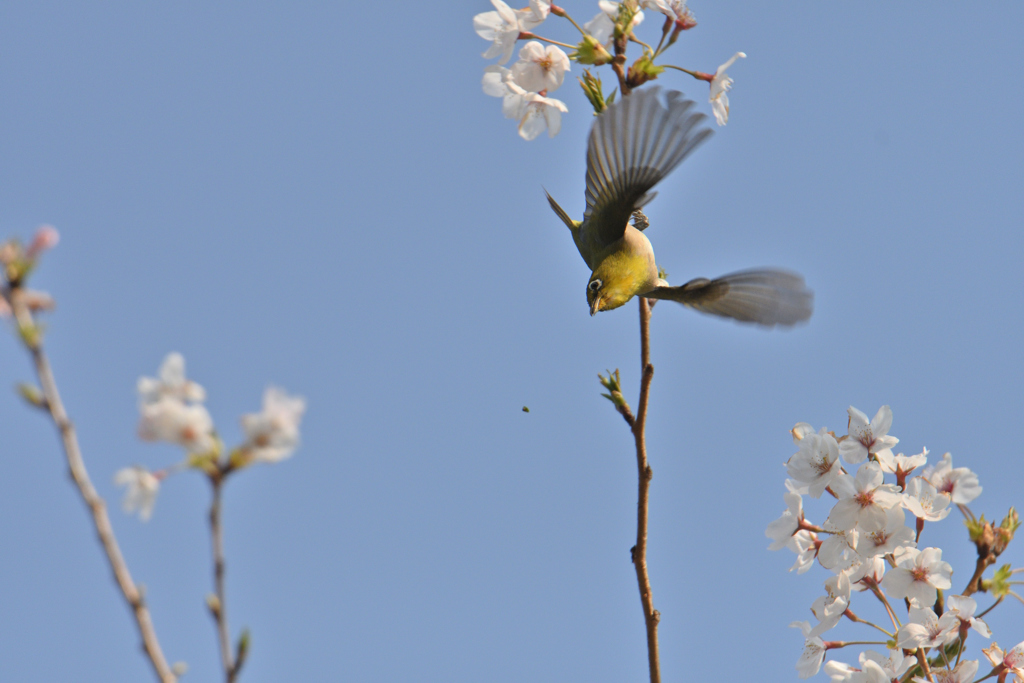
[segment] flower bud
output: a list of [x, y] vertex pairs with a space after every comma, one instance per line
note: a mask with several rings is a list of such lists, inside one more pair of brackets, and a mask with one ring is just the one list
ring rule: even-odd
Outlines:
[[17, 390], [19, 394], [26, 402], [35, 407], [41, 408], [46, 405], [46, 400], [39, 388], [35, 386], [25, 383], [21, 383], [17, 385]]
[[606, 50], [604, 46], [591, 36], [587, 35], [583, 39], [577, 46], [576, 51], [571, 54], [570, 58], [581, 64], [599, 66], [610, 63], [613, 59], [612, 55]]

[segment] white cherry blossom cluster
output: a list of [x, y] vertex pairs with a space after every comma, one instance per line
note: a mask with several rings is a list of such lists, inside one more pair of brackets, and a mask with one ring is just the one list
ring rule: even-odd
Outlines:
[[[667, 67], [681, 71], [710, 84], [709, 101], [718, 124], [725, 125], [729, 115], [728, 93], [733, 83], [725, 70], [746, 54], [738, 52], [712, 74], [654, 63], [676, 40], [680, 32], [695, 27], [696, 23], [684, 0], [599, 0], [598, 13], [581, 27], [562, 8], [547, 0], [529, 0], [529, 7], [514, 10], [502, 0], [491, 0], [495, 10], [477, 14], [473, 20], [474, 32], [491, 43], [482, 56], [486, 59], [498, 58], [497, 63], [485, 68], [482, 84], [485, 93], [502, 99], [502, 111], [505, 117], [517, 121], [519, 136], [531, 141], [546, 129], [551, 138], [561, 129], [561, 115], [569, 111], [564, 102], [550, 96], [563, 82], [571, 61], [595, 67], [616, 63], [616, 74], [623, 92], [658, 77]], [[655, 49], [643, 42], [643, 56], [625, 71], [625, 50], [632, 33], [644, 20], [644, 9], [664, 15], [661, 40]], [[566, 18], [583, 38], [578, 44], [566, 43], [538, 36], [533, 33], [551, 15]], [[608, 96], [602, 94], [600, 81], [585, 71], [580, 83], [598, 114], [614, 98], [615, 92]], [[509, 68], [504, 66], [511, 58], [519, 40], [529, 41], [518, 51], [519, 60]], [[558, 46], [576, 49], [569, 55]]]
[[143, 440], [168, 442], [182, 447], [188, 456], [185, 461], [154, 472], [138, 465], [119, 470], [114, 477], [115, 484], [126, 487], [123, 507], [127, 513], [136, 513], [144, 521], [150, 518], [162, 480], [169, 475], [187, 468], [199, 469], [212, 476], [220, 477], [255, 462], [278, 462], [290, 456], [299, 445], [299, 427], [305, 408], [305, 399], [290, 396], [280, 388], [270, 387], [265, 391], [262, 412], [243, 416], [241, 420], [245, 441], [231, 452], [226, 459], [222, 458], [223, 447], [215, 431], [212, 418], [203, 403], [207, 394], [202, 386], [186, 377], [184, 357], [174, 351], [166, 357], [161, 366], [157, 378], [141, 377], [138, 381], [140, 419], [138, 433]]
[[[787, 547], [798, 556], [791, 570], [804, 574], [816, 563], [832, 573], [824, 585], [825, 592], [809, 607], [815, 621], [792, 622], [805, 637], [804, 650], [796, 665], [800, 678], [810, 678], [823, 667], [834, 683], [886, 683], [893, 682], [972, 683], [978, 671], [980, 661], [962, 658], [969, 631], [988, 639], [992, 635], [973, 596], [981, 584], [972, 580], [962, 595], [951, 594], [953, 567], [942, 559], [942, 548], [928, 547], [920, 540], [926, 523], [944, 520], [956, 506], [963, 512], [980, 553], [1000, 553], [1018, 526], [1013, 510], [999, 528], [976, 518], [966, 506], [982, 492], [977, 476], [967, 468], [954, 468], [950, 453], [929, 467], [927, 449], [916, 455], [893, 454], [898, 439], [889, 434], [893, 416], [889, 406], [883, 406], [870, 421], [862, 411], [849, 407], [848, 433], [838, 438], [825, 428], [815, 431], [808, 423], [799, 423], [790, 431], [799, 450], [786, 462], [786, 511], [766, 528], [771, 551]], [[880, 649], [861, 652], [856, 666], [836, 660], [825, 662], [826, 652], [852, 644], [825, 640], [823, 636], [844, 618], [873, 628]], [[1002, 682], [1012, 675], [1018, 683], [1024, 683], [1024, 642], [1005, 653], [994, 644], [984, 652]], [[856, 592], [870, 592], [881, 605], [886, 623], [875, 624], [851, 611], [851, 598]], [[807, 520], [803, 506], [804, 496], [819, 498], [826, 492], [834, 502], [824, 522], [818, 525]], [[1002, 537], [1002, 545], [982, 540], [983, 532], [974, 533], [973, 527]], [[994, 596], [998, 592], [989, 581], [989, 593]], [[1008, 566], [1001, 570], [1004, 578], [1011, 573]]]

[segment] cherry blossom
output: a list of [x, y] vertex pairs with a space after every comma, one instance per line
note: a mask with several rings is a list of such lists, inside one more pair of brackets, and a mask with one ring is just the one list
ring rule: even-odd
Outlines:
[[546, 129], [549, 137], [553, 137], [560, 131], [561, 123], [561, 114], [568, 111], [564, 103], [559, 100], [542, 96], [536, 93], [527, 94], [525, 111], [519, 123], [518, 130], [521, 137], [527, 140], [533, 140]]
[[818, 597], [811, 606], [811, 611], [820, 623], [812, 628], [806, 635], [811, 636], [818, 636], [837, 625], [849, 605], [851, 588], [849, 578], [844, 574], [839, 574], [832, 577], [825, 582], [826, 595]]
[[853, 591], [862, 591], [866, 590], [872, 586], [880, 583], [884, 576], [887, 565], [883, 557], [880, 555], [869, 558], [862, 558], [857, 561], [847, 570]]
[[902, 505], [919, 519], [933, 522], [943, 520], [950, 512], [950, 496], [943, 493], [938, 493], [937, 489], [928, 481], [921, 477], [915, 477], [908, 482], [902, 498]]
[[486, 68], [482, 83], [484, 92], [489, 95], [503, 98], [503, 112], [506, 118], [519, 120], [518, 128], [520, 136], [527, 140], [532, 140], [547, 128], [550, 138], [559, 132], [561, 124], [561, 113], [568, 111], [563, 102], [527, 91], [517, 83], [511, 70], [495, 65]]
[[806, 435], [815, 433], [813, 426], [805, 422], [799, 422], [790, 430], [794, 443], [798, 444]]
[[883, 528], [886, 523], [886, 511], [900, 503], [901, 497], [897, 487], [883, 482], [884, 475], [879, 465], [874, 462], [868, 462], [861, 466], [855, 478], [847, 474], [839, 475], [831, 487], [839, 499], [829, 515], [829, 519], [838, 529], [847, 530], [857, 527], [868, 532]]
[[640, 4], [641, 8], [654, 10], [663, 14], [670, 19], [675, 22], [679, 29], [686, 30], [697, 25], [692, 13], [686, 5], [686, 0], [641, 0]]
[[269, 463], [278, 462], [291, 456], [299, 443], [299, 424], [306, 407], [304, 398], [289, 396], [284, 390], [274, 387], [268, 387], [264, 394], [262, 413], [244, 415], [241, 420], [243, 430], [246, 436], [246, 443], [240, 448], [256, 461]]
[[[620, 2], [615, 2], [608, 0], [599, 0], [599, 5], [601, 12], [583, 26], [584, 30], [600, 43], [608, 47], [612, 39], [616, 20], [618, 16]], [[643, 21], [644, 16], [642, 11], [636, 11], [630, 27], [634, 29]]]
[[903, 508], [896, 506], [885, 511], [886, 519], [884, 527], [874, 531], [861, 533], [856, 548], [858, 554], [865, 558], [880, 556], [894, 552], [897, 548], [916, 545], [914, 530], [905, 525], [905, 514]]
[[982, 491], [977, 475], [967, 468], [952, 468], [952, 455], [947, 452], [940, 463], [933, 467], [926, 468], [923, 475], [938, 491], [950, 495], [952, 503], [960, 505], [971, 503]]
[[947, 597], [946, 602], [947, 609], [956, 614], [963, 626], [974, 630], [980, 635], [986, 638], [991, 638], [991, 632], [988, 626], [982, 619], [974, 617], [977, 607], [977, 603], [974, 599], [967, 596], [957, 595], [952, 595]]
[[[975, 676], [979, 666], [979, 660], [964, 660], [957, 665], [952, 670], [944, 669], [933, 670], [932, 672], [935, 683], [970, 683], [975, 680]], [[916, 676], [911, 680], [915, 683], [932, 683], [927, 679], [920, 676]]]
[[917, 600], [920, 605], [931, 605], [936, 601], [937, 589], [945, 590], [951, 587], [952, 566], [941, 560], [942, 549], [929, 547], [922, 550], [911, 548], [900, 548], [894, 555], [897, 566], [888, 572], [882, 582], [882, 586], [891, 597], [898, 599], [908, 598]]
[[844, 460], [851, 464], [860, 464], [871, 454], [878, 456], [880, 460], [892, 461], [892, 448], [898, 442], [897, 438], [887, 435], [892, 423], [892, 411], [888, 405], [883, 405], [869, 423], [866, 414], [851, 406], [848, 410], [849, 417], [848, 436], [840, 445], [840, 451]]
[[868, 650], [860, 654], [859, 660], [863, 668], [868, 661], [872, 661], [882, 668], [887, 678], [885, 680], [897, 679], [918, 663], [915, 657], [905, 657], [901, 649], [895, 649], [893, 650], [888, 650], [888, 656], [884, 656], [877, 652], [872, 650]]
[[1005, 652], [994, 643], [988, 648], [981, 650], [1000, 674], [1000, 681], [1004, 680], [1004, 675], [1002, 672], [1012, 673], [1018, 682], [1024, 681], [1024, 642], [1019, 643], [1010, 650]]
[[481, 38], [492, 41], [492, 45], [483, 54], [484, 58], [489, 59], [501, 55], [497, 64], [504, 64], [511, 58], [516, 41], [524, 28], [521, 24], [521, 17], [501, 0], [491, 0], [495, 10], [478, 14], [473, 18], [474, 29]]
[[851, 678], [851, 683], [891, 683], [893, 677], [889, 675], [883, 667], [874, 660], [866, 659], [861, 662], [862, 667], [860, 675], [855, 678]]
[[769, 547], [770, 550], [777, 550], [787, 545], [791, 537], [797, 531], [799, 523], [803, 516], [802, 507], [802, 497], [791, 488], [793, 485], [791, 480], [787, 480], [787, 487], [791, 490], [784, 495], [784, 499], [787, 505], [787, 509], [780, 518], [769, 524], [765, 532], [766, 536], [773, 541]]
[[822, 528], [827, 532], [827, 536], [818, 549], [818, 559], [822, 566], [833, 571], [842, 571], [848, 569], [859, 558], [855, 550], [859, 539], [859, 532], [855, 529], [839, 529], [827, 519]]
[[805, 637], [805, 643], [803, 651], [797, 663], [796, 668], [801, 679], [809, 678], [818, 672], [824, 659], [826, 648], [820, 637], [809, 635], [812, 628], [807, 621], [790, 623], [790, 627], [799, 628]]
[[566, 53], [557, 46], [551, 45], [545, 46], [536, 41], [530, 41], [519, 51], [519, 61], [514, 64], [511, 69], [513, 78], [517, 84], [527, 91], [538, 92], [544, 91], [549, 92], [556, 90], [562, 85], [565, 73], [570, 70], [570, 61]]
[[922, 607], [911, 607], [909, 611], [909, 619], [899, 630], [897, 636], [898, 646], [908, 649], [940, 647], [954, 640], [957, 636], [960, 623], [955, 612], [947, 611], [941, 617], [937, 616], [930, 606]]
[[924, 448], [922, 453], [910, 456], [907, 456], [901, 453], [894, 456], [891, 460], [887, 459], [879, 460], [883, 470], [888, 473], [908, 475], [915, 469], [926, 464], [928, 452], [928, 448]]
[[710, 95], [709, 102], [711, 103], [714, 115], [719, 126], [726, 125], [729, 115], [729, 102], [727, 94], [734, 81], [727, 75], [726, 70], [739, 58], [745, 58], [746, 54], [742, 52], [737, 52], [725, 63], [718, 67], [710, 84]]
[[529, 7], [516, 11], [522, 30], [527, 31], [531, 31], [545, 21], [550, 12], [551, 4], [548, 0], [530, 0]]
[[823, 428], [817, 434], [807, 433], [798, 441], [799, 449], [786, 463], [788, 473], [798, 484], [807, 486], [809, 495], [818, 499], [823, 492], [841, 472], [841, 465], [839, 461], [839, 446], [834, 437]]
[[119, 470], [114, 477], [114, 483], [119, 486], [125, 486], [126, 489], [122, 504], [123, 510], [129, 514], [137, 512], [141, 521], [147, 521], [151, 517], [160, 486], [160, 479], [140, 465]]
[[802, 574], [810, 569], [817, 554], [817, 550], [816, 537], [813, 533], [806, 530], [801, 530], [791, 537], [786, 547], [797, 554], [797, 558], [794, 564], [789, 571], [796, 570], [798, 574]]
[[188, 405], [176, 399], [167, 397], [155, 402], [143, 404], [140, 408], [141, 415], [138, 430], [139, 437], [146, 441], [164, 441], [178, 445], [192, 453], [206, 453], [213, 449], [215, 444], [212, 419], [204, 406], [200, 404]]
[[203, 387], [185, 377], [185, 361], [181, 353], [173, 352], [166, 356], [159, 370], [159, 378], [140, 377], [137, 383], [137, 389], [142, 403], [156, 402], [165, 397], [182, 401], [203, 402], [207, 396]]

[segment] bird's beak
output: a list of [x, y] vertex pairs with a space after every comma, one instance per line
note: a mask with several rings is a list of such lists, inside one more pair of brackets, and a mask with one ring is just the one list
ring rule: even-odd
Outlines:
[[601, 297], [595, 297], [593, 301], [590, 306], [590, 313], [593, 317], [599, 309], [601, 301]]

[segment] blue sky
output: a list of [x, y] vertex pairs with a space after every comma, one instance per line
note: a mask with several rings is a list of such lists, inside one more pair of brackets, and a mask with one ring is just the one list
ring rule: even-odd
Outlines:
[[[0, 8], [0, 234], [27, 237], [41, 222], [56, 225], [63, 238], [32, 280], [59, 301], [48, 321], [48, 348], [96, 486], [113, 506], [120, 496], [111, 476], [124, 465], [165, 466], [180, 457], [172, 447], [138, 442], [135, 384], [173, 350], [182, 352], [225, 439], [239, 440], [238, 415], [257, 410], [270, 382], [307, 397], [302, 446], [292, 461], [248, 470], [228, 484], [224, 503], [231, 627], [254, 633], [244, 681], [622, 681], [646, 676], [643, 622], [629, 552], [635, 530], [635, 465], [629, 432], [600, 394], [596, 373], [618, 367], [634, 404], [639, 368], [635, 306], [590, 318], [583, 293], [588, 271], [542, 195], [546, 187], [573, 216], [582, 213], [585, 137], [592, 119], [571, 71], [558, 95], [569, 106], [560, 135], [525, 143], [480, 86], [486, 45], [470, 27], [487, 2], [428, 4], [73, 5], [38, 1]], [[843, 431], [848, 404], [870, 413], [889, 403], [904, 453], [927, 448], [977, 472], [985, 491], [972, 507], [993, 517], [1020, 503], [1018, 422], [1022, 399], [1021, 159], [1024, 149], [1020, 4], [692, 3], [699, 24], [668, 53], [674, 63], [709, 72], [739, 49], [730, 122], [660, 185], [648, 233], [674, 282], [767, 264], [801, 271], [817, 296], [810, 324], [787, 333], [750, 329], [662, 303], [654, 311], [651, 357], [656, 368], [648, 430], [653, 477], [649, 559], [666, 678], [794, 680], [802, 639], [785, 625], [805, 617], [827, 574], [790, 575], [791, 553], [767, 553], [763, 528], [783, 510], [783, 463], [794, 450], [787, 431], [798, 420]], [[80, 503], [68, 481], [52, 427], [9, 392], [0, 392], [2, 553], [0, 680], [147, 680], [149, 672]], [[114, 513], [115, 528], [136, 579], [144, 584], [164, 651], [192, 667], [187, 680], [216, 680], [214, 631], [202, 600], [211, 587], [204, 480], [188, 473], [167, 480], [150, 523]], [[933, 532], [955, 568], [954, 586], [967, 582], [974, 561], [959, 522], [951, 518]], [[0, 387], [31, 378], [27, 359], [11, 334], [0, 343]], [[1024, 640], [1020, 604], [1006, 604], [989, 619], [1003, 646]], [[708, 113], [706, 84], [668, 73], [660, 83], [692, 95]], [[598, 11], [589, 1], [564, 6], [583, 21]], [[570, 39], [568, 28], [550, 20], [537, 33]]]

